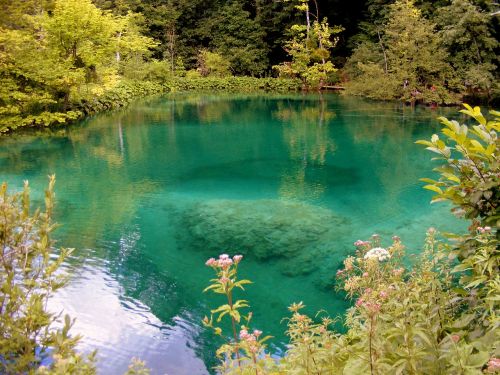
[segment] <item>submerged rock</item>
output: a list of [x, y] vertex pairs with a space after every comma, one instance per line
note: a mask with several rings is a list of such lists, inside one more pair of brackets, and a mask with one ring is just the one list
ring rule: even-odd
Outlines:
[[292, 275], [309, 273], [322, 262], [321, 257], [334, 250], [334, 243], [348, 230], [347, 220], [334, 214], [331, 210], [303, 203], [278, 200], [212, 200], [194, 203], [180, 214], [184, 239], [192, 246], [200, 250], [215, 254], [222, 252], [237, 253], [263, 260], [280, 257], [283, 265], [283, 274]]

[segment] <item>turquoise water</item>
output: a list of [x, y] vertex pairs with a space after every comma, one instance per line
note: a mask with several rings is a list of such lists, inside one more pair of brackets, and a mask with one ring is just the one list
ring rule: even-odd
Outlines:
[[51, 173], [57, 173], [57, 221], [63, 224], [56, 235], [61, 245], [77, 249], [66, 267], [72, 277], [70, 285], [55, 297], [51, 307], [57, 311], [63, 309], [78, 319], [73, 331], [84, 334], [81, 350], [99, 349], [99, 366], [103, 374], [122, 374], [132, 357], [144, 358], [155, 374], [206, 374], [214, 364], [213, 357], [218, 341], [201, 327], [200, 320], [219, 302], [202, 293], [212, 271], [203, 265], [206, 259], [219, 253], [244, 254], [241, 275], [254, 281], [244, 296], [251, 301], [255, 327], [275, 337], [271, 349], [279, 354], [285, 343], [283, 319], [291, 302], [303, 301], [311, 314], [323, 308], [334, 317], [349, 305], [334, 289], [334, 275], [343, 260], [353, 249], [352, 243], [378, 232], [387, 242], [394, 233], [402, 238], [411, 254], [418, 254], [426, 229], [432, 225], [442, 230], [459, 230], [463, 225], [452, 220], [447, 206], [428, 204], [432, 194], [422, 189], [418, 178], [431, 175], [431, 156], [413, 141], [429, 137], [440, 128], [436, 116], [455, 114], [455, 110], [414, 109], [394, 104], [375, 103], [333, 95], [297, 95], [277, 96], [176, 95], [142, 101], [120, 111], [103, 114], [63, 130], [33, 135], [19, 135], [0, 140], [0, 180], [8, 181], [12, 188], [20, 189], [23, 180], [28, 179], [37, 198]]

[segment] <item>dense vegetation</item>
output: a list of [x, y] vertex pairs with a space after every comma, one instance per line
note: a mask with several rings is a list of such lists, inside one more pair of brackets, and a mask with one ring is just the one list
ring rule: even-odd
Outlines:
[[[206, 0], [28, 0], [20, 2], [0, 0], [0, 133], [27, 126], [45, 126], [64, 123], [101, 110], [127, 104], [134, 97], [180, 89], [281, 90], [316, 89], [329, 84], [345, 84], [348, 93], [379, 99], [399, 99], [407, 102], [442, 103], [458, 103], [465, 96], [494, 100], [498, 92], [498, 13], [493, 2], [480, 0], [396, 0], [355, 0], [347, 3], [340, 0], [292, 0], [286, 1]], [[249, 76], [257, 78], [245, 81], [231, 80], [229, 76]], [[286, 81], [268, 79], [262, 82], [257, 77], [278, 77], [298, 80]]]
[[[344, 260], [344, 267], [337, 272], [338, 285], [354, 303], [343, 319], [347, 332], [341, 334], [332, 329], [334, 321], [326, 316], [310, 317], [302, 313], [303, 303], [291, 305], [287, 332], [290, 342], [286, 355], [278, 361], [266, 351], [266, 341], [271, 339], [258, 329], [250, 329], [252, 324], [248, 301], [238, 298], [237, 290], [245, 287], [251, 281], [237, 279], [243, 256], [223, 254], [206, 262], [215, 272], [215, 277], [204, 291], [224, 295], [228, 302], [211, 311], [210, 317], [205, 317], [204, 324], [228, 340], [217, 352], [220, 359], [219, 372], [225, 374], [477, 374], [500, 372], [499, 334], [500, 282], [499, 270], [500, 264], [499, 234], [500, 220], [500, 162], [498, 158], [500, 113], [491, 111], [492, 119], [488, 121], [478, 108], [467, 107], [462, 112], [475, 119], [478, 124], [470, 127], [441, 117], [443, 140], [436, 133], [431, 140], [418, 141], [437, 156], [443, 163], [434, 170], [440, 174], [439, 180], [424, 179], [426, 188], [437, 193], [433, 201], [447, 200], [454, 203], [454, 214], [471, 220], [468, 234], [448, 236], [442, 239], [436, 228], [430, 228], [419, 260], [410, 267], [405, 259], [405, 247], [398, 236], [394, 236], [390, 245], [383, 247], [381, 236], [375, 235], [367, 241], [359, 240], [354, 243], [356, 253]], [[228, 319], [231, 332], [224, 332], [221, 321]]]

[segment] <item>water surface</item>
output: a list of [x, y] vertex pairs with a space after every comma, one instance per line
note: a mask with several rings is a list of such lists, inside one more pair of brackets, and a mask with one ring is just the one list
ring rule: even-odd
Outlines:
[[138, 102], [123, 110], [102, 114], [71, 127], [42, 135], [18, 135], [0, 140], [0, 178], [18, 190], [27, 178], [38, 198], [49, 174], [57, 173], [57, 221], [63, 224], [56, 235], [61, 245], [78, 249], [66, 266], [72, 277], [71, 283], [53, 300], [53, 309], [64, 310], [78, 319], [74, 331], [83, 334], [82, 350], [99, 349], [101, 374], [121, 374], [133, 356], [145, 359], [154, 374], [206, 374], [214, 364], [213, 358], [218, 341], [200, 326], [200, 320], [219, 302], [202, 293], [212, 271], [203, 265], [207, 258], [223, 252], [245, 254], [241, 273], [254, 281], [245, 296], [252, 304], [254, 327], [274, 336], [273, 350], [278, 353], [284, 348], [283, 319], [291, 302], [303, 301], [311, 313], [323, 309], [333, 316], [349, 307], [343, 296], [334, 293], [334, 275], [344, 257], [353, 251], [353, 241], [378, 233], [388, 242], [393, 234], [401, 236], [411, 254], [418, 254], [426, 229], [432, 225], [442, 230], [459, 230], [461, 226], [450, 219], [447, 206], [430, 206], [431, 193], [424, 191], [417, 179], [431, 174], [430, 155], [413, 141], [429, 137], [440, 128], [435, 118], [453, 111], [408, 108], [395, 104], [376, 103], [333, 95], [231, 96], [200, 95], [167, 96]]

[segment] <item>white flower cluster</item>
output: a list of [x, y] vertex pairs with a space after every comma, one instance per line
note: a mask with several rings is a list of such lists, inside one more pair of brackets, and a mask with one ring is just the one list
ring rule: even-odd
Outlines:
[[379, 260], [380, 261], [384, 261], [390, 259], [391, 257], [390, 253], [385, 249], [380, 247], [375, 247], [377, 248], [373, 248], [366, 253], [364, 257], [364, 259], [371, 259], [375, 258]]

